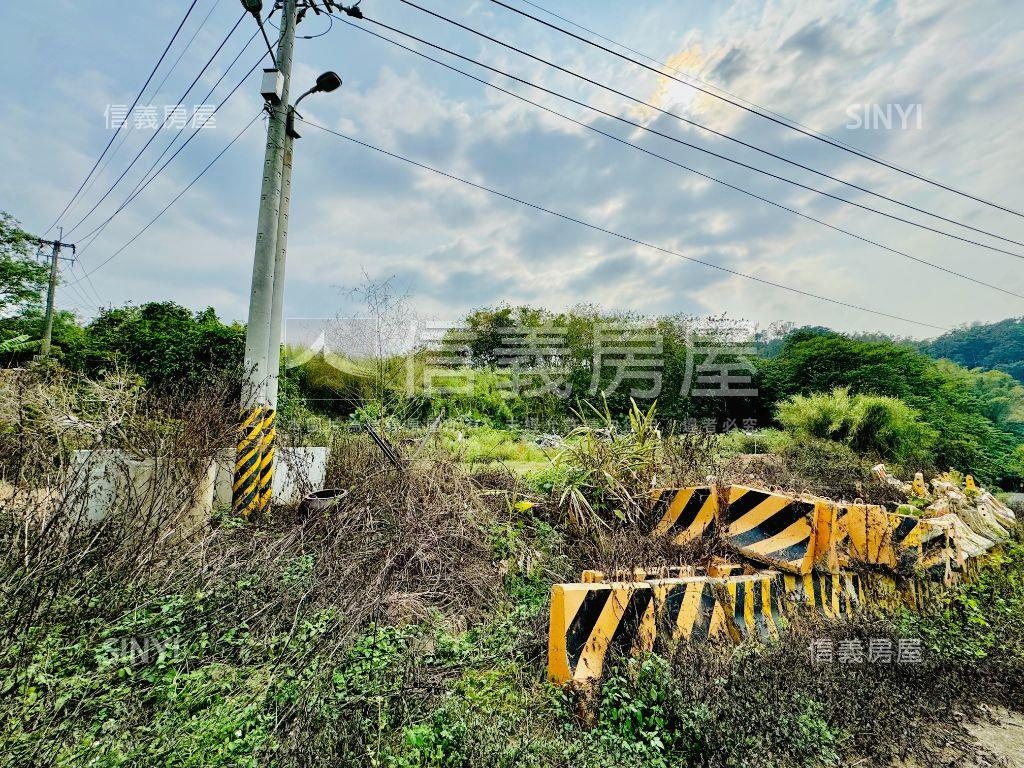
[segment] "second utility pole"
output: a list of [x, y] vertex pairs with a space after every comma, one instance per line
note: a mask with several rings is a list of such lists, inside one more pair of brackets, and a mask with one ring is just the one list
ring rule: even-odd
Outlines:
[[296, 24], [296, 0], [284, 0], [276, 62], [281, 79], [281, 89], [276, 98], [268, 99], [269, 119], [245, 347], [242, 400], [242, 431], [236, 456], [233, 490], [233, 506], [235, 511], [247, 516], [260, 507], [260, 478], [264, 471], [266, 449], [273, 442], [276, 413], [271, 404], [269, 386], [271, 376], [269, 354], [273, 306], [275, 262], [278, 248], [278, 235], [287, 116]]
[[75, 253], [75, 246], [61, 242], [63, 231], [60, 227], [57, 241], [38, 241], [40, 246], [47, 245], [51, 247], [51, 259], [43, 337], [40, 348], [40, 357], [48, 357], [51, 348], [55, 309], [55, 301], [59, 272], [60, 251], [62, 247], [68, 247]]

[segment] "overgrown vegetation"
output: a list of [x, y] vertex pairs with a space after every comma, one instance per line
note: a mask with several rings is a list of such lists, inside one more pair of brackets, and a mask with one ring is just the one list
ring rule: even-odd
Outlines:
[[[564, 313], [506, 307], [473, 313], [468, 322], [479, 333], [462, 370], [475, 384], [467, 391], [427, 392], [422, 386], [426, 366], [420, 349], [409, 364], [378, 336], [368, 358], [326, 354], [282, 370], [281, 441], [329, 446], [327, 486], [349, 491], [336, 505], [318, 513], [293, 504], [243, 522], [222, 509], [204, 513], [217, 469], [234, 446], [243, 329], [166, 302], [106, 310], [84, 328], [70, 315], [58, 316], [53, 360], [32, 362], [40, 330], [40, 274], [14, 221], [4, 218], [1, 280], [10, 286], [0, 322], [0, 355], [16, 368], [0, 370], [0, 766], [375, 766], [390, 768], [482, 768], [486, 766], [802, 768], [886, 762], [914, 754], [921, 764], [944, 764], [972, 750], [957, 713], [990, 703], [1019, 708], [1024, 669], [1024, 543], [1016, 539], [929, 615], [904, 614], [837, 625], [798, 619], [776, 643], [682, 645], [666, 655], [613, 659], [598, 692], [558, 689], [545, 682], [547, 608], [551, 583], [577, 580], [580, 571], [680, 564], [718, 551], [682, 552], [648, 536], [651, 488], [721, 480], [879, 503], [895, 502], [894, 489], [874, 480], [870, 466], [885, 460], [897, 474], [951, 465], [1009, 489], [1020, 485], [1023, 389], [1004, 375], [933, 361], [904, 344], [808, 330], [759, 336], [752, 375], [759, 397], [701, 398], [683, 392], [691, 321], [677, 316], [650, 321], [662, 335], [664, 369], [660, 395], [634, 397], [591, 369], [594, 325], [605, 320], [637, 320], [587, 307]], [[537, 328], [546, 323], [565, 327], [570, 353], [542, 359], [528, 372], [567, 376], [578, 398], [515, 396], [517, 369], [502, 358], [500, 330]], [[811, 639], [845, 640], [923, 638], [925, 655], [919, 664], [815, 664], [808, 651]], [[368, 421], [384, 431], [406, 463], [397, 470], [360, 429]], [[394, 307], [385, 295], [371, 291], [366, 298], [381, 313]], [[97, 513], [98, 482], [113, 502]]]
[[[404, 766], [822, 766], [915, 753], [929, 760], [964, 739], [953, 713], [969, 700], [1011, 704], [1021, 679], [1022, 545], [1013, 543], [994, 569], [956, 595], [934, 616], [860, 626], [796, 626], [770, 647], [682, 647], [666, 658], [638, 657], [613, 666], [588, 717], [573, 694], [544, 683], [547, 596], [550, 582], [575, 579], [581, 568], [664, 562], [674, 556], [638, 536], [639, 489], [655, 481], [688, 482], [721, 472], [715, 436], [700, 433], [664, 434], [654, 427], [656, 410], [635, 408], [630, 426], [621, 428], [607, 412], [568, 439], [552, 465], [561, 468], [547, 489], [504, 471], [473, 476], [449, 451], [450, 438], [413, 433], [395, 441], [412, 463], [404, 474], [389, 467], [365, 435], [333, 432], [328, 484], [351, 490], [339, 507], [316, 515], [289, 508], [247, 523], [197, 520], [188, 514], [210, 461], [234, 440], [231, 388], [221, 386], [207, 399], [146, 392], [130, 379], [96, 383], [43, 368], [5, 378], [4, 420], [38, 419], [19, 434], [23, 447], [2, 497], [0, 650], [3, 765]], [[96, 442], [137, 455], [167, 455], [152, 484], [126, 491], [115, 515], [91, 523], [76, 466], [46, 459]], [[926, 638], [928, 654], [921, 666], [821, 666], [809, 661], [808, 639], [892, 636], [902, 632]], [[575, 488], [592, 510], [586, 523], [561, 501]], [[39, 402], [67, 403], [68, 413], [50, 421], [38, 421]], [[831, 482], [819, 457], [799, 466], [811, 482]]]

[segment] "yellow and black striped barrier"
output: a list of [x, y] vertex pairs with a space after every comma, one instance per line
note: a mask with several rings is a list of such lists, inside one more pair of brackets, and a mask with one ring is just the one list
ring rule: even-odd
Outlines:
[[719, 512], [718, 490], [711, 486], [679, 488], [655, 491], [656, 499], [654, 507], [654, 516], [658, 521], [653, 532], [654, 536], [668, 536], [674, 544], [681, 545], [708, 536], [713, 532]]
[[895, 571], [908, 572], [922, 565], [925, 544], [945, 536], [941, 527], [926, 519], [892, 513], [877, 505], [857, 504], [846, 504], [839, 508], [837, 541], [843, 565], [859, 564], [879, 566]]
[[785, 592], [787, 606], [791, 609], [800, 606], [807, 610], [813, 611], [826, 618], [843, 618], [854, 615], [864, 603], [864, 594], [861, 577], [857, 573], [844, 572], [840, 573], [815, 573], [800, 575], [783, 574], [777, 581]]
[[867, 605], [889, 611], [905, 608], [921, 613], [927, 612], [934, 607], [946, 591], [943, 582], [919, 575], [907, 577], [885, 574], [869, 574], [863, 579], [862, 584]]
[[838, 516], [837, 544], [840, 554], [840, 566], [847, 566], [854, 564], [877, 565], [892, 569], [896, 569], [897, 561], [895, 550], [892, 544], [892, 520], [888, 512], [882, 506], [858, 503], [840, 505]]
[[672, 643], [682, 641], [730, 640], [735, 633], [730, 626], [731, 611], [727, 611], [721, 599], [721, 591], [716, 589], [714, 581], [705, 577], [691, 577], [656, 581], [652, 583], [656, 609], [659, 650], [664, 650]]
[[600, 679], [607, 657], [612, 653], [631, 654], [652, 649], [655, 635], [655, 618], [652, 586], [646, 582], [616, 584], [557, 584], [553, 586], [549, 632], [548, 678], [557, 683], [586, 683]]
[[239, 441], [236, 451], [233, 483], [232, 488], [232, 506], [235, 513], [247, 517], [259, 508], [261, 454], [265, 408], [256, 407], [243, 412]]
[[756, 637], [765, 640], [778, 638], [785, 623], [783, 612], [783, 594], [778, 578], [781, 574], [770, 572], [765, 572], [761, 574], [729, 577], [721, 580], [732, 607], [733, 623], [741, 640]]
[[728, 504], [725, 512], [723, 534], [726, 542], [744, 557], [790, 573], [801, 574], [809, 573], [820, 558], [828, 559], [833, 540], [835, 508], [830, 502], [820, 499], [801, 499], [733, 484], [728, 490]]
[[735, 644], [754, 637], [766, 640], [778, 637], [784, 626], [783, 597], [784, 585], [775, 571], [717, 579], [700, 576], [633, 582], [555, 584], [552, 590], [548, 653], [548, 678], [555, 682], [585, 684], [600, 679], [609, 653], [629, 654], [653, 650], [666, 651], [679, 642], [721, 641]]

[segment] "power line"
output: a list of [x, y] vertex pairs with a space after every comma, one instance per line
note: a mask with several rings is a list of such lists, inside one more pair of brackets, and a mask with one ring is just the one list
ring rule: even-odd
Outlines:
[[751, 275], [647, 242], [638, 238], [611, 230], [575, 217], [499, 191], [392, 152], [307, 120], [299, 116], [295, 117], [302, 122], [337, 137], [411, 165], [547, 214], [614, 237], [739, 277], [808, 297], [871, 314], [946, 332], [948, 328], [864, 307]]
[[[920, 212], [1010, 243], [1024, 246], [1024, 243], [995, 234], [899, 201], [759, 147], [662, 108], [581, 74], [499, 40], [472, 28], [422, 8], [427, 13], [519, 53], [539, 62], [636, 103], [781, 161], [831, 180]], [[453, 55], [529, 85], [621, 121], [705, 153], [833, 199], [886, 217], [913, 226], [990, 250], [1021, 258], [1019, 254], [919, 223], [797, 182], [685, 141], [575, 100], [471, 59], [449, 51]], [[367, 21], [412, 38], [428, 45], [432, 44], [388, 25], [365, 16]]]
[[[392, 44], [535, 107], [622, 144], [756, 199], [871, 245], [950, 275], [1023, 300], [1024, 295], [925, 260], [817, 218], [738, 186], [697, 170], [581, 121], [524, 97], [382, 35], [340, 19], [346, 24]], [[398, 32], [409, 37], [468, 61], [473, 60], [406, 33]], [[527, 82], [509, 75], [520, 82]], [[560, 94], [540, 88], [550, 93]]]
[[[256, 121], [263, 113], [262, 108], [202, 170], [189, 184], [185, 187], [155, 216], [137, 233], [109, 256], [83, 275], [89, 277], [119, 255], [131, 245], [140, 237], [158, 220], [219, 160]], [[74, 282], [80, 282], [81, 278]]]
[[[196, 128], [169, 158], [161, 165], [159, 169], [140, 186], [101, 224], [85, 236], [96, 235], [80, 249], [83, 253], [91, 247], [114, 218], [137, 198], [154, 181], [187, 146], [205, 125], [205, 123]], [[268, 54], [264, 53], [212, 112], [209, 119], [213, 117], [219, 110], [234, 94], [251, 74], [260, 66]]]
[[[96, 289], [90, 277], [88, 277], [85, 284], [79, 285], [65, 281], [64, 285], [74, 291], [85, 300], [86, 304], [91, 304], [95, 299], [97, 308], [103, 306], [104, 301]], [[70, 270], [71, 276], [77, 280], [75, 273], [75, 267], [77, 263], [85, 279], [85, 268], [81, 266], [81, 262], [76, 262], [71, 265]]]
[[560, 20], [580, 30], [632, 53], [663, 68], [670, 70], [682, 76], [700, 83], [773, 115], [794, 125], [854, 149], [858, 148], [837, 137], [810, 127], [792, 118], [781, 114], [763, 105], [745, 98], [729, 90], [676, 67], [640, 51], [612, 38], [608, 37], [565, 16], [561, 15], [530, 0], [520, 0], [524, 3], [552, 17]]
[[[81, 238], [84, 240], [95, 234], [102, 232], [114, 217], [118, 215], [137, 195], [145, 181], [146, 186], [153, 179], [148, 179], [149, 176], [174, 145], [184, 131], [186, 126], [182, 125], [140, 179], [136, 183], [131, 192], [109, 218]], [[204, 104], [212, 95], [231, 71], [241, 57], [250, 47], [259, 32], [254, 32], [223, 71], [218, 79], [202, 98], [201, 100]], [[267, 57], [265, 53], [250, 70], [246, 77]], [[87, 243], [82, 250], [87, 249], [91, 243]]]
[[[86, 221], [107, 198], [126, 176], [146, 151], [156, 139], [160, 132], [167, 124], [172, 114], [165, 114], [163, 122], [138, 152], [114, 182], [85, 215], [68, 230], [69, 235]], [[177, 100], [176, 104], [181, 105], [195, 86], [210, 67], [215, 59], [233, 35], [247, 14], [243, 12], [234, 25], [214, 51], [185, 91]]]
[[[142, 87], [139, 91], [128, 111], [129, 115], [133, 111], [171, 47], [199, 0], [192, 1], [185, 14]], [[93, 174], [108, 151], [117, 135], [123, 126], [123, 122], [117, 128], [98, 158], [93, 165], [89, 172], [65, 207], [43, 234], [44, 236], [55, 227], [71, 206]]]
[[[214, 0], [213, 4], [208, 11], [165, 74], [160, 82], [153, 91], [153, 95], [159, 93], [184, 56], [188, 51], [214, 12], [220, 0]], [[117, 143], [113, 150], [106, 158], [97, 172], [86, 186], [79, 198], [79, 202], [87, 196], [97, 181], [102, 176], [123, 147], [130, 135], [129, 130], [121, 133]], [[67, 212], [68, 214], [77, 206], [72, 206]], [[130, 113], [126, 118], [130, 117]]]
[[[111, 221], [138, 197], [169, 165], [184, 149], [237, 91], [245, 81], [262, 63], [267, 56], [264, 52], [255, 63], [242, 77], [214, 109], [203, 124], [196, 127], [186, 139], [170, 157], [151, 176], [149, 175], [175, 142], [177, 137], [184, 129], [182, 128], [158, 157], [136, 185], [136, 187], [113, 213], [99, 225], [81, 238], [84, 240], [95, 235], [92, 240], [84, 245], [80, 252], [84, 253], [91, 246]], [[209, 97], [230, 70], [234, 63], [227, 68], [204, 99]], [[255, 34], [235, 59], [238, 59], [255, 37]]]
[[192, 44], [204, 28], [206, 24], [220, 3], [220, 0], [214, 0], [213, 4], [175, 60], [171, 67], [164, 76], [154, 92], [159, 92], [165, 84], [187, 51], [191, 48]]
[[[499, 0], [490, 0], [496, 4], [545, 26], [645, 69], [694, 89], [765, 119], [846, 152], [850, 153], [918, 180], [972, 200], [1023, 218], [1024, 214], [1008, 207], [998, 204], [900, 167], [894, 164], [805, 129], [798, 127], [778, 118], [702, 87], [695, 85], [598, 43], [588, 39]], [[400, 1], [433, 15], [438, 15], [407, 0]]]
[[72, 276], [74, 276], [74, 269], [77, 265], [81, 270], [86, 278], [86, 286], [81, 287], [87, 287], [88, 289], [98, 302], [98, 306], [102, 306], [104, 302], [91, 278], [87, 275], [85, 275], [85, 268], [80, 259], [72, 261], [70, 265]]
[[[76, 298], [88, 305], [92, 304], [94, 299], [85, 292], [83, 287], [64, 281], [61, 286], [68, 288], [74, 293]], [[81, 305], [72, 304], [70, 305], [76, 308], [85, 311]], [[70, 268], [72, 275], [74, 275], [74, 264], [72, 264]]]

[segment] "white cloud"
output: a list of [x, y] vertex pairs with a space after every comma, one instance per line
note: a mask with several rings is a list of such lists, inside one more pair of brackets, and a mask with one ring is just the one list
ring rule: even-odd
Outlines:
[[[303, 102], [308, 119], [495, 189], [709, 262], [845, 301], [944, 325], [1021, 314], [1022, 303], [910, 263], [623, 146], [346, 28], [341, 47], [325, 41], [300, 42], [299, 86], [324, 69], [337, 69], [346, 82], [340, 91]], [[1020, 208], [1023, 131], [1015, 98], [1017, 73], [1024, 69], [1022, 8], [1006, 0], [981, 8], [958, 2], [739, 1], [695, 10], [692, 22], [669, 3], [632, 8], [621, 20], [595, 10], [594, 27], [736, 93], [925, 174]], [[589, 301], [636, 311], [723, 311], [765, 323], [782, 320], [905, 333], [928, 331], [759, 285], [578, 226], [406, 165], [307, 127], [297, 145], [287, 311], [305, 316], [336, 314], [337, 286], [358, 284], [365, 269], [374, 277], [400, 276], [422, 313], [451, 317], [480, 304], [504, 301], [561, 307]], [[172, 298], [197, 308], [211, 302], [227, 317], [245, 319], [263, 140], [255, 129], [130, 251], [96, 274], [97, 287], [114, 301]], [[624, 62], [493, 10], [489, 3], [465, 2], [444, 11], [588, 76], [829, 173], [1020, 239], [1024, 231], [1018, 220], [823, 145]], [[10, 138], [0, 155], [9, 173], [0, 183], [2, 206], [34, 226], [60, 209], [70, 184], [83, 176], [104, 136], [89, 121], [102, 121], [101, 107], [132, 78], [97, 67], [55, 69], [50, 87], [65, 95], [60, 106], [22, 91], [16, 107], [0, 117], [0, 129]], [[851, 210], [602, 118], [599, 127], [671, 158], [910, 253], [1024, 292], [1015, 260]], [[591, 104], [821, 188], [915, 219], [922, 217], [742, 148], [472, 37], [403, 13], [395, 23]], [[202, 139], [91, 249], [100, 257], [128, 238], [171, 198], [258, 107], [251, 86], [224, 110], [215, 133]], [[848, 104], [922, 103], [922, 130], [846, 131]], [[502, 86], [590, 123], [595, 115], [552, 97], [501, 81]], [[151, 55], [148, 40], [133, 56], [143, 63]]]

